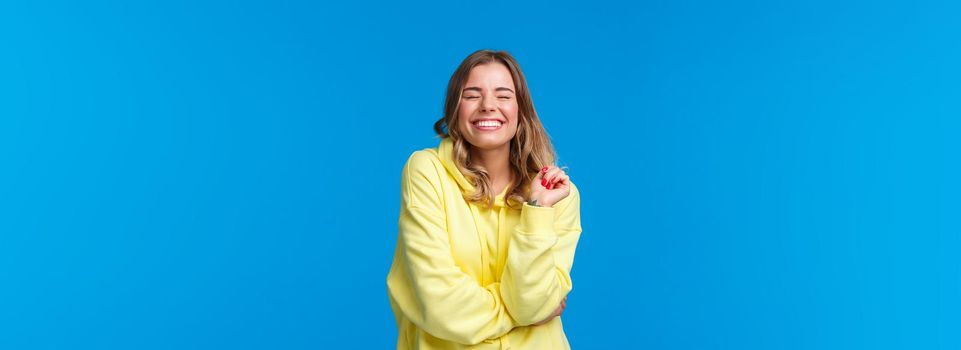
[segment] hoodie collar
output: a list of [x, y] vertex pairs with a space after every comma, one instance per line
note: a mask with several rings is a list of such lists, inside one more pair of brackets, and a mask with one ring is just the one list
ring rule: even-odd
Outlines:
[[[464, 194], [475, 192], [475, 187], [463, 174], [458, 168], [454, 160], [453, 151], [453, 140], [449, 137], [447, 137], [442, 139], [438, 149], [438, 155], [443, 165], [447, 171], [456, 181]], [[495, 196], [495, 201], [494, 206], [503, 206], [505, 205], [504, 201], [505, 193], [502, 193]]]
[[453, 143], [452, 138], [448, 137], [442, 139], [438, 150], [439, 158], [449, 174], [453, 177], [461, 188], [462, 193], [472, 193], [475, 189], [475, 188], [458, 168], [454, 160], [453, 149]]

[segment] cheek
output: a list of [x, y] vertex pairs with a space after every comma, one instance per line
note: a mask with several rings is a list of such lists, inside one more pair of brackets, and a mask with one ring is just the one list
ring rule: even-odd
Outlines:
[[471, 106], [467, 103], [461, 103], [459, 107], [457, 112], [458, 120], [457, 124], [458, 124], [462, 127], [470, 127], [469, 123], [470, 117], [473, 111]]
[[470, 102], [461, 102], [459, 106], [458, 105], [458, 110], [457, 114], [462, 120], [469, 116], [473, 114], [476, 108], [476, 103]]
[[518, 107], [516, 103], [515, 103], [502, 107], [502, 112], [508, 119], [512, 125], [516, 126], [518, 122]]

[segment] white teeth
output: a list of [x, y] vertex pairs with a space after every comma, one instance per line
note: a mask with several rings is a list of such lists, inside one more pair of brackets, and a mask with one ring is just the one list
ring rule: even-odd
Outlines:
[[491, 120], [489, 121], [481, 121], [474, 124], [478, 126], [481, 127], [497, 127], [501, 126], [502, 122], [496, 121]]

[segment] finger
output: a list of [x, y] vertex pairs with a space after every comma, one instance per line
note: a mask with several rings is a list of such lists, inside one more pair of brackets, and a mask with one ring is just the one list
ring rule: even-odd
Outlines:
[[543, 187], [547, 188], [551, 188], [550, 181], [555, 176], [560, 170], [556, 167], [550, 166], [546, 172], [540, 173], [541, 178], [539, 181]]
[[542, 179], [544, 179], [545, 174], [553, 167], [549, 165], [541, 168], [538, 172], [534, 178], [534, 182], [536, 183], [540, 183]]
[[562, 174], [558, 176], [554, 179], [553, 186], [551, 186], [552, 189], [563, 188], [567, 186], [568, 184], [569, 178], [566, 174]]
[[570, 177], [565, 174], [561, 174], [563, 175], [558, 176], [554, 183], [554, 186], [552, 186], [552, 189], [564, 188], [569, 187]]
[[544, 176], [548, 184], [555, 182], [556, 182], [556, 178], [560, 175], [564, 174], [563, 170], [559, 168], [554, 167], [547, 171], [547, 172]]
[[544, 173], [544, 177], [548, 179], [551, 179], [552, 177], [556, 177], [558, 174], [563, 173], [563, 170], [559, 168], [555, 167], [551, 167], [548, 171]]
[[543, 177], [543, 175], [547, 173], [547, 172], [555, 166], [552, 165], [545, 165], [547, 166], [543, 166], [538, 172], [538, 177]]
[[560, 188], [559, 184], [565, 183], [569, 181], [569, 177], [562, 171], [555, 176], [549, 180], [549, 188], [553, 189]]

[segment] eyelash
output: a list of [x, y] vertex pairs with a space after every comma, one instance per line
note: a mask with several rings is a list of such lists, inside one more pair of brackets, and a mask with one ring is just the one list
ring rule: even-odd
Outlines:
[[[465, 99], [475, 99], [480, 98], [477, 96], [466, 96]], [[510, 97], [508, 96], [498, 96], [498, 98], [505, 99], [510, 99]]]

